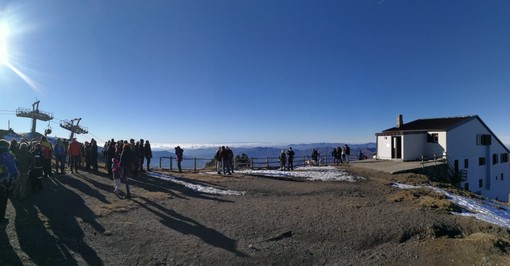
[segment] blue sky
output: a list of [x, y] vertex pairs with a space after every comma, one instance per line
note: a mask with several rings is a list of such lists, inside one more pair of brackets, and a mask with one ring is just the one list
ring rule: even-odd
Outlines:
[[[8, 31], [2, 42], [7, 43], [10, 66], [0, 64], [0, 128], [7, 128], [8, 122], [16, 132], [30, 132], [31, 121], [13, 116], [17, 107], [29, 108], [36, 99], [41, 101], [40, 110], [54, 113], [55, 118], [50, 124], [55, 135], [66, 137], [70, 134], [59, 127], [60, 120], [80, 117], [91, 134], [78, 136], [79, 140], [145, 138], [154, 143], [290, 143], [337, 142], [360, 143], [375, 141], [375, 133], [394, 126], [397, 114], [403, 114], [405, 122], [421, 118], [479, 115], [504, 143], [510, 144], [510, 125], [508, 121], [508, 102], [510, 98], [510, 1], [409, 1], [405, 0], [327, 1], [267, 0], [117, 1], [4, 1], [0, 2], [0, 20]], [[40, 133], [48, 122], [37, 122]]]

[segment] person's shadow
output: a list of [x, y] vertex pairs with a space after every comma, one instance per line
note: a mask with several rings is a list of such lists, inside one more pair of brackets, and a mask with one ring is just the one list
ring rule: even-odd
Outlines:
[[95, 219], [95, 215], [85, 204], [82, 198], [74, 192], [68, 189], [61, 184], [50, 179], [45, 182], [43, 191], [38, 195], [34, 195], [23, 201], [12, 201], [16, 211], [15, 226], [21, 250], [27, 254], [33, 264], [38, 265], [76, 265], [81, 264], [74, 258], [73, 254], [76, 253], [89, 265], [103, 265], [102, 261], [97, 254], [95, 250], [84, 241], [84, 233], [78, 222], [87, 223], [97, 231], [101, 233], [105, 230]]
[[132, 199], [142, 207], [148, 211], [160, 217], [160, 223], [166, 226], [170, 229], [175, 230], [186, 235], [194, 235], [208, 244], [228, 251], [240, 257], [249, 257], [247, 255], [236, 248], [236, 241], [213, 229], [207, 227], [188, 217], [186, 217], [172, 210], [166, 208], [144, 197], [139, 197], [143, 202], [136, 199]]
[[0, 265], [22, 265], [22, 262], [14, 250], [10, 243], [9, 238], [6, 232], [6, 228], [10, 225], [7, 223], [4, 223], [0, 224]]

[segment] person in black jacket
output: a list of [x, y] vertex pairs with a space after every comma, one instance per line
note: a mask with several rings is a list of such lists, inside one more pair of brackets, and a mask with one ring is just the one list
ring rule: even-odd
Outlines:
[[293, 170], [294, 166], [293, 165], [293, 161], [295, 153], [292, 149], [292, 147], [289, 147], [288, 151], [287, 149], [287, 164], [288, 162], [287, 170]]
[[144, 150], [146, 161], [147, 167], [147, 171], [151, 171], [150, 166], [151, 159], [152, 157], [152, 153], [151, 146], [148, 140], [146, 140], [145, 143]]

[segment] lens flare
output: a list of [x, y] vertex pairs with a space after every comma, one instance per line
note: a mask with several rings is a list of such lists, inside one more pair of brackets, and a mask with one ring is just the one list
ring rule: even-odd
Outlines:
[[9, 62], [8, 42], [9, 32], [10, 31], [8, 25], [4, 23], [0, 24], [0, 64], [5, 65]]

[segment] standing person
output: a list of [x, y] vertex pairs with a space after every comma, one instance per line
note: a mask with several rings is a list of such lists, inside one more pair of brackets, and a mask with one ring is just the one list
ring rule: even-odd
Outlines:
[[9, 146], [9, 150], [12, 154], [16, 154], [18, 152], [19, 148], [19, 147], [18, 143], [16, 139], [12, 139]]
[[220, 159], [222, 162], [222, 167], [223, 175], [227, 174], [228, 165], [227, 164], [226, 151], [225, 146], [222, 146], [221, 148], [220, 155]]
[[37, 194], [39, 194], [43, 187], [42, 181], [44, 165], [41, 145], [38, 142], [34, 147], [33, 151], [31, 153], [31, 161], [29, 175], [31, 182], [32, 193]]
[[138, 153], [139, 159], [139, 169], [142, 173], [144, 171], [143, 168], [144, 160], [145, 156], [145, 152], [144, 147], [145, 146], [144, 141], [143, 139], [140, 139], [139, 154]]
[[286, 170], [287, 157], [285, 151], [286, 150], [282, 150], [279, 157], [280, 166], [280, 170]]
[[87, 171], [90, 170], [91, 164], [91, 146], [89, 142], [87, 141], [85, 141], [83, 148], [83, 152], [85, 159], [85, 167]]
[[288, 147], [290, 148], [287, 151], [287, 164], [288, 162], [287, 170], [294, 170], [294, 167], [293, 162], [295, 153], [292, 149], [292, 147]]
[[342, 149], [339, 145], [337, 148], [337, 158], [338, 162], [343, 164], [342, 155]]
[[216, 163], [217, 173], [219, 174], [223, 173], [221, 172], [222, 166], [222, 158], [221, 154], [222, 150], [222, 147], [218, 147], [218, 150], [216, 151], [214, 159], [215, 159]]
[[152, 151], [151, 146], [148, 139], [147, 141], [146, 139], [145, 143], [144, 150], [147, 166], [147, 171], [151, 171], [150, 166], [150, 164], [152, 156]]
[[316, 167], [319, 163], [319, 156], [318, 149], [316, 148], [314, 148], [312, 152], [311, 157], [314, 162], [313, 162]]
[[[139, 142], [136, 142], [136, 144], [134, 139], [130, 139], [130, 144], [132, 148], [132, 151], [135, 156], [134, 157], [134, 165], [137, 166], [139, 165]], [[137, 177], [138, 175], [138, 167], [134, 167], [133, 171], [132, 172], [133, 177]]]
[[0, 142], [0, 199], [0, 224], [8, 222], [5, 216], [6, 212], [7, 205], [8, 195], [13, 187], [15, 179], [18, 177], [18, 170], [16, 165], [16, 161], [15, 157], [12, 152], [9, 151], [9, 142], [3, 139]]
[[78, 173], [78, 169], [80, 158], [81, 149], [80, 151], [80, 145], [76, 140], [76, 138], [73, 138], [73, 139], [69, 145], [68, 148], [68, 152], [70, 156], [70, 167], [72, 174], [73, 172], [73, 168], [76, 173]]
[[58, 174], [60, 168], [60, 173], [63, 174], [64, 174], [65, 162], [65, 152], [66, 148], [64, 144], [60, 138], [58, 138], [56, 143], [54, 147], [54, 150], [56, 169], [55, 173]]
[[120, 158], [120, 164], [122, 168], [122, 178], [124, 181], [126, 185], [126, 198], [131, 198], [131, 196], [129, 188], [129, 178], [131, 174], [133, 169], [138, 166], [133, 164], [135, 155], [132, 151], [130, 146], [128, 142], [123, 145], [123, 149]]
[[98, 170], [98, 148], [97, 143], [94, 138], [91, 139], [90, 150], [90, 158], [91, 162], [92, 170], [97, 172]]
[[21, 143], [18, 151], [15, 155], [18, 163], [19, 176], [15, 181], [15, 185], [13, 193], [13, 198], [19, 198], [21, 201], [27, 197], [28, 175], [30, 167], [31, 161], [32, 156], [29, 150], [29, 147], [27, 143]]
[[177, 163], [178, 168], [180, 173], [182, 173], [182, 170], [181, 163], [183, 159], [183, 150], [180, 146], [176, 146], [178, 147], [175, 147], [175, 151]]
[[117, 158], [113, 158], [112, 161], [113, 180], [114, 182], [114, 193], [117, 194], [120, 192], [121, 179], [121, 175], [122, 169], [120, 163], [120, 162]]
[[345, 143], [344, 150], [345, 157], [344, 161], [347, 163], [349, 163], [350, 151], [350, 147], [346, 144]]
[[337, 149], [335, 148], [333, 148], [332, 154], [331, 154], [333, 158], [333, 163], [336, 165], [338, 165], [337, 154]]
[[52, 149], [52, 145], [48, 142], [46, 137], [42, 135], [40, 142], [43, 158], [43, 167], [44, 177], [48, 177], [51, 176], [51, 167]]
[[234, 159], [234, 154], [232, 150], [227, 146], [225, 148], [227, 164], [228, 164], [228, 172], [229, 174], [233, 174], [234, 172], [234, 167], [233, 163]]
[[113, 175], [112, 168], [112, 159], [115, 158], [116, 158], [116, 149], [115, 147], [116, 143], [113, 137], [109, 143], [106, 153], [107, 154], [106, 165], [108, 173], [110, 176]]

